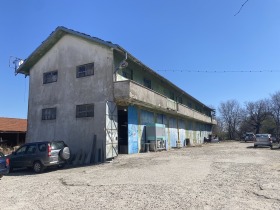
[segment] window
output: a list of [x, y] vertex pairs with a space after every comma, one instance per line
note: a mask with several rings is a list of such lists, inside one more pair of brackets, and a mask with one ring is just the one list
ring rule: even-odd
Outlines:
[[47, 109], [42, 109], [42, 120], [52, 120], [56, 119], [56, 108], [45, 108]]
[[146, 78], [144, 78], [143, 83], [144, 81], [144, 86], [151, 89], [151, 80]]
[[21, 155], [25, 153], [27, 148], [27, 146], [24, 146], [20, 148], [15, 152], [17, 155]]
[[43, 84], [51, 83], [53, 82], [57, 82], [58, 72], [56, 71], [52, 71], [50, 72], [44, 73], [43, 76]]
[[182, 97], [178, 97], [178, 101], [180, 104], [184, 104], [183, 103]]
[[55, 150], [59, 150], [62, 149], [67, 146], [63, 141], [55, 141], [57, 142], [52, 142], [51, 145], [51, 149]]
[[94, 104], [85, 104], [83, 105], [77, 105], [76, 108], [76, 117], [78, 118], [89, 117], [93, 117], [94, 115]]
[[82, 65], [76, 67], [76, 76], [77, 78], [84, 77], [92, 75], [94, 75], [94, 63], [91, 63]]
[[27, 148], [26, 153], [27, 154], [35, 154], [36, 150], [36, 145], [31, 145]]
[[133, 80], [133, 70], [128, 68], [122, 71], [123, 78], [124, 77], [128, 79]]
[[174, 92], [170, 91], [170, 99], [174, 100], [175, 99], [174, 94]]
[[39, 145], [38, 143], [38, 148], [40, 152], [46, 152], [47, 148], [47, 147], [46, 143], [40, 143]]

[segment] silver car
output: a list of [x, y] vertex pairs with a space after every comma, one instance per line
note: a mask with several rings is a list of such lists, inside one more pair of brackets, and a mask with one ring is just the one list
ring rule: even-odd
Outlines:
[[254, 133], [250, 132], [247, 132], [244, 140], [245, 142], [250, 141], [254, 141], [256, 137], [255, 137]]
[[256, 137], [254, 143], [254, 147], [261, 146], [270, 146], [268, 147], [272, 148], [272, 143], [271, 134], [256, 134]]

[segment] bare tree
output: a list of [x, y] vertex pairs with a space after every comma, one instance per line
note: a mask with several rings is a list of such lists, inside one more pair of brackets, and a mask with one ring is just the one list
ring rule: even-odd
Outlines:
[[280, 91], [278, 91], [271, 96], [271, 97], [269, 110], [276, 126], [276, 137], [279, 138], [280, 132]]
[[226, 133], [224, 128], [226, 127], [223, 125], [223, 121], [218, 117], [216, 119], [217, 123], [218, 124], [214, 125], [212, 131], [213, 135], [215, 135], [219, 136], [220, 139], [224, 139], [226, 137], [225, 133]]
[[238, 133], [238, 129], [240, 125], [242, 118], [243, 114], [243, 110], [237, 100], [229, 100], [229, 101], [222, 103], [218, 109], [221, 116], [220, 117], [224, 124], [228, 135], [229, 140], [230, 139], [234, 139], [236, 138]]
[[264, 121], [266, 120], [269, 115], [269, 109], [268, 100], [260, 100], [256, 102], [247, 102], [246, 105], [246, 110], [249, 122], [255, 130], [256, 133], [259, 133]]

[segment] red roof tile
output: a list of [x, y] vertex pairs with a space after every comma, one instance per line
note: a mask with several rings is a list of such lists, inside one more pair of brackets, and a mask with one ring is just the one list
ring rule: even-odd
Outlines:
[[27, 130], [27, 120], [25, 119], [7, 118], [0, 117], [0, 132], [26, 132]]

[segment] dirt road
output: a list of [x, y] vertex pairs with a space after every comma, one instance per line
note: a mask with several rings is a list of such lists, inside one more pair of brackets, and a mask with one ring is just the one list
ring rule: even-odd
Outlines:
[[198, 147], [192, 147], [154, 153], [146, 153], [131, 155], [121, 155], [111, 162], [99, 165], [59, 170], [49, 170], [41, 174], [34, 174], [27, 170], [19, 171], [4, 177], [0, 181], [0, 209], [26, 209], [90, 209], [280, 209], [280, 150], [271, 150], [267, 148], [252, 148], [253, 143], [229, 142], [224, 143], [208, 144]]

